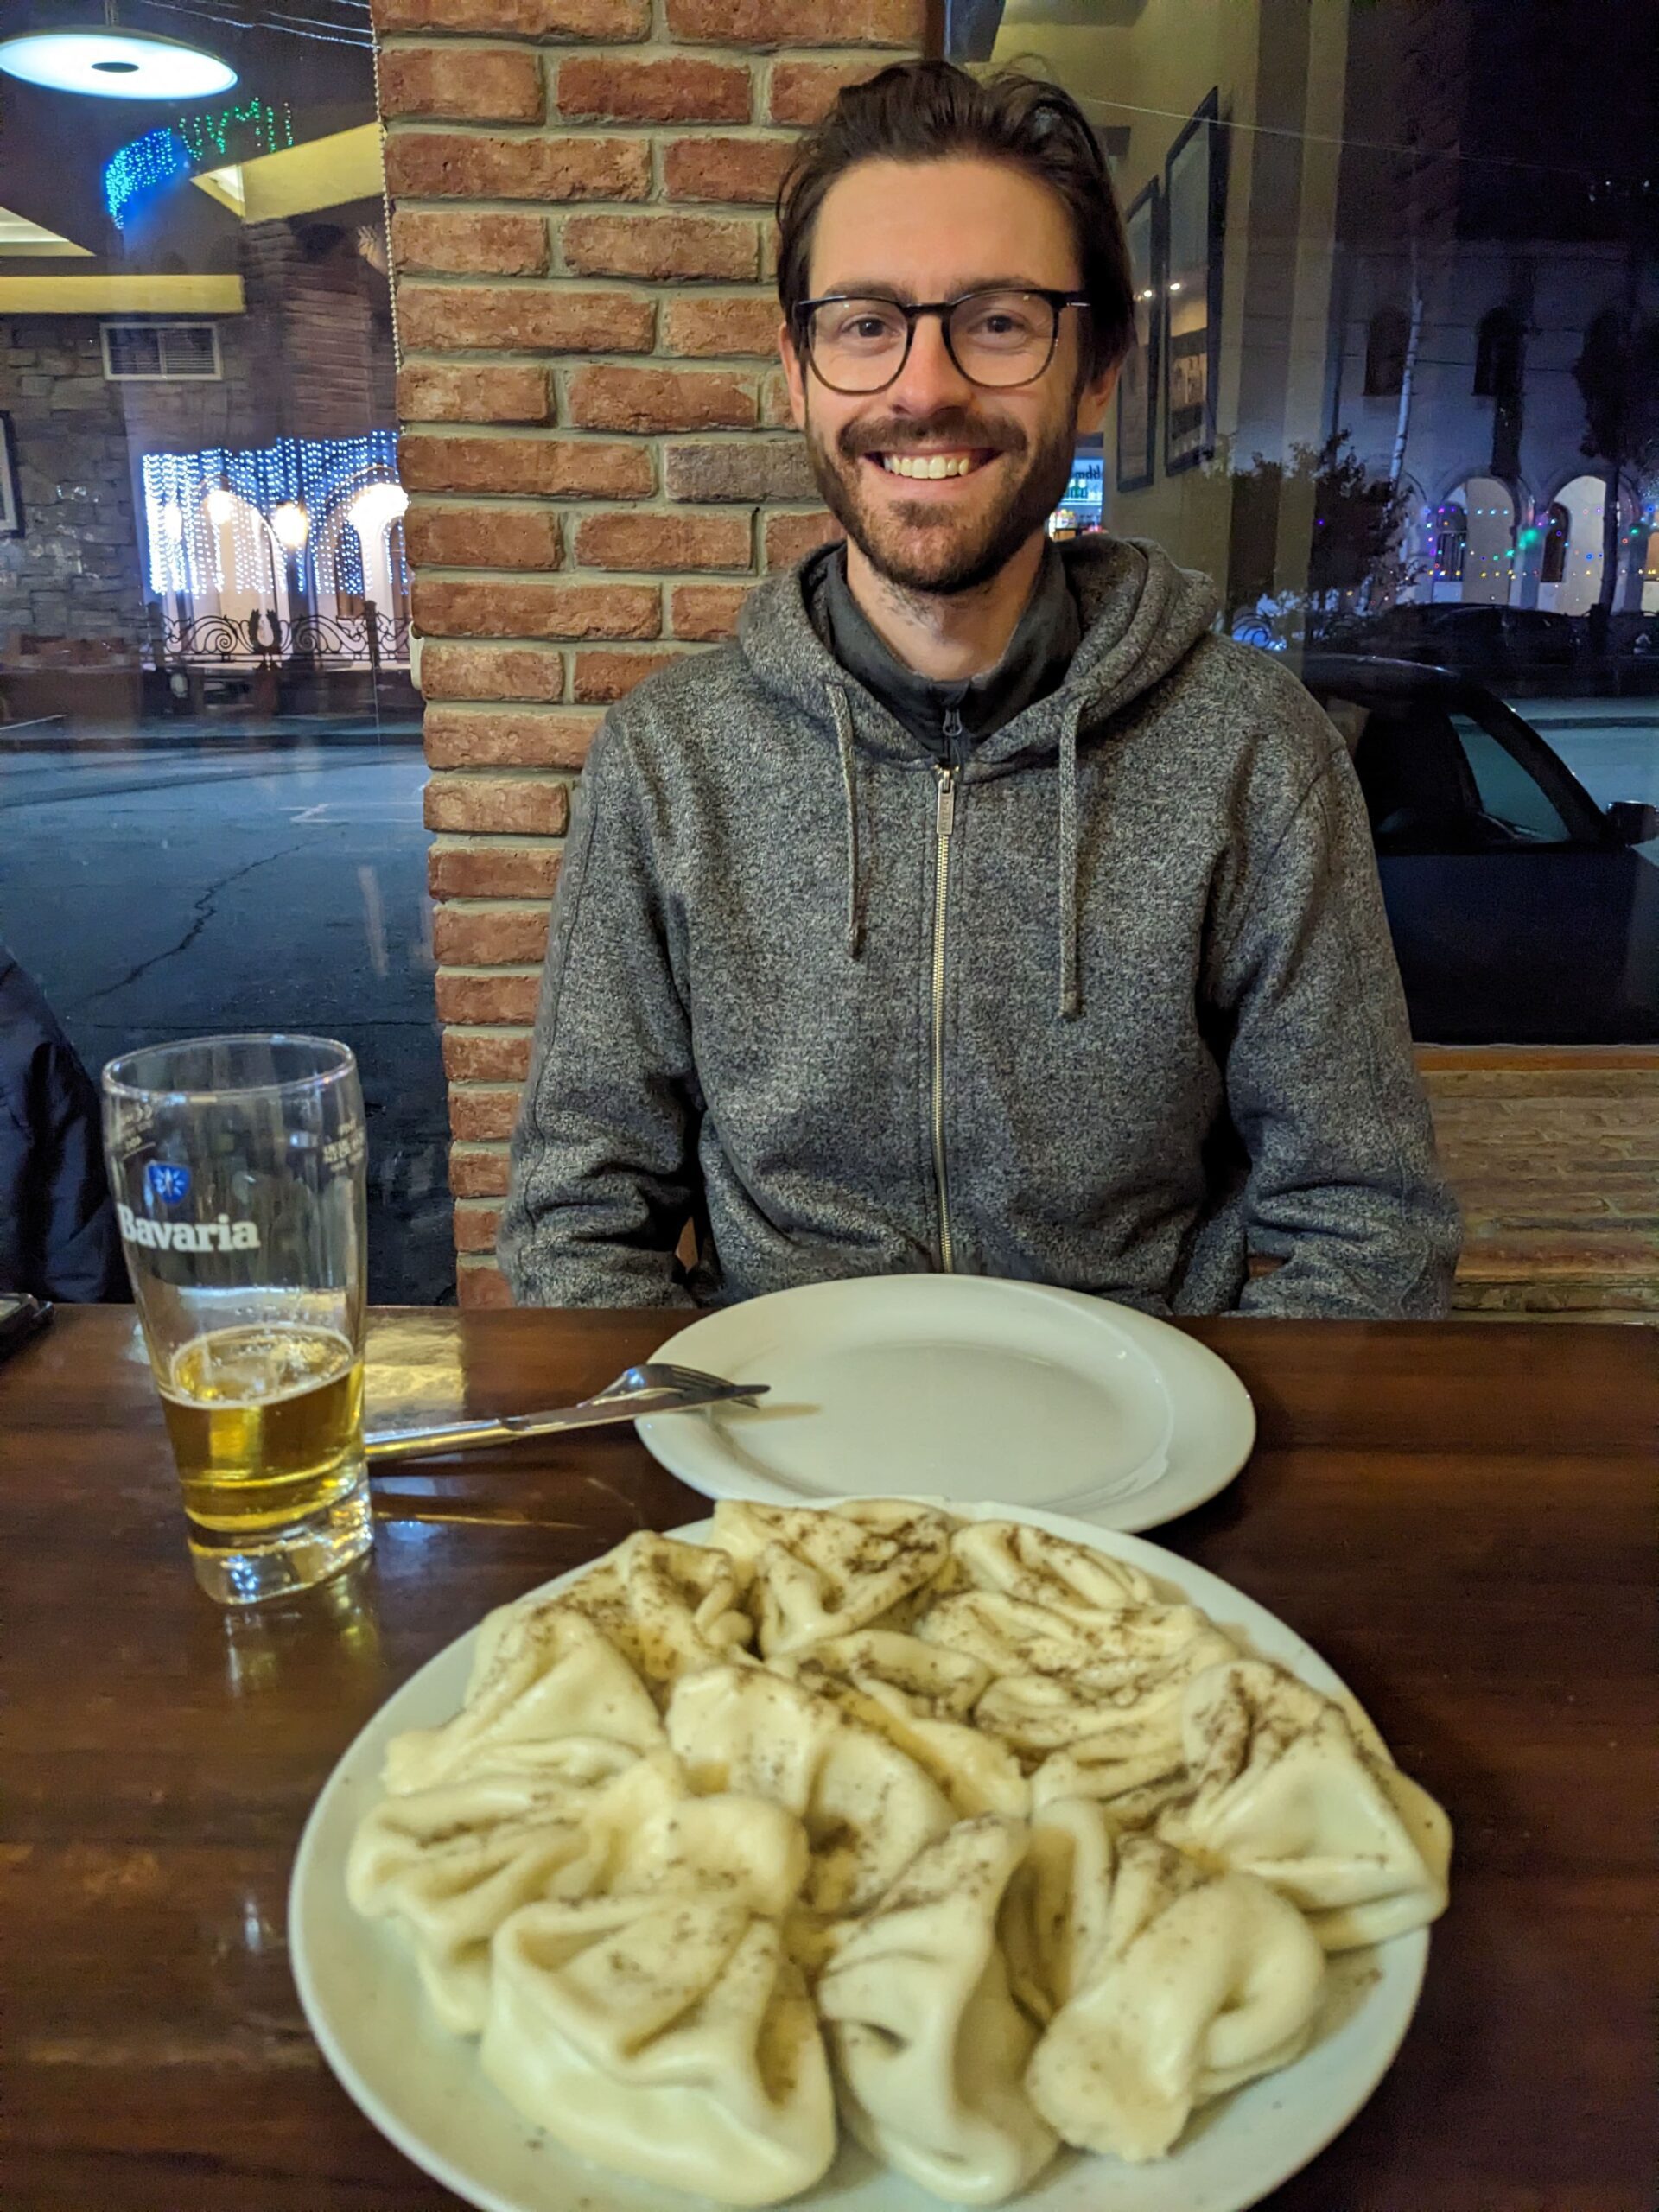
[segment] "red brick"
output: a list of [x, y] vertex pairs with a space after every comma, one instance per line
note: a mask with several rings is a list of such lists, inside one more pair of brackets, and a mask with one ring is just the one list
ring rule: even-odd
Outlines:
[[721, 439], [667, 446], [664, 452], [664, 486], [671, 497], [696, 501], [750, 501], [811, 499], [817, 490], [802, 438], [770, 435], [764, 437]]
[[454, 1232], [457, 1253], [493, 1252], [499, 1224], [499, 1208], [479, 1207], [458, 1204], [454, 1210]]
[[645, 139], [609, 137], [567, 133], [522, 138], [404, 129], [389, 134], [385, 156], [386, 184], [395, 198], [501, 199], [565, 202], [587, 200], [643, 200], [650, 190], [650, 153]]
[[540, 963], [545, 954], [549, 909], [544, 903], [524, 908], [440, 905], [435, 912], [433, 944], [438, 962], [446, 965], [480, 967]]
[[649, 572], [680, 569], [748, 569], [752, 559], [752, 525], [748, 516], [727, 513], [668, 512], [656, 511], [585, 515], [577, 524], [575, 556], [585, 567]]
[[433, 768], [502, 766], [577, 769], [583, 764], [600, 719], [597, 715], [436, 706], [428, 708], [424, 722], [426, 758]]
[[546, 570], [563, 565], [556, 513], [543, 506], [444, 505], [416, 500], [404, 517], [408, 559], [416, 566], [452, 566]]
[[442, 1039], [442, 1050], [445, 1071], [451, 1083], [474, 1081], [505, 1081], [522, 1084], [528, 1076], [530, 1056], [530, 1033], [527, 1028], [508, 1032], [451, 1032]]
[[419, 434], [404, 436], [399, 448], [399, 474], [405, 487], [413, 492], [439, 490], [515, 493], [547, 497], [625, 497], [649, 495], [653, 487], [651, 452], [642, 445], [562, 436], [442, 436]]
[[549, 263], [547, 221], [543, 215], [524, 213], [402, 208], [394, 212], [392, 232], [394, 256], [398, 269], [443, 274], [528, 276], [542, 275]]
[[754, 355], [777, 359], [780, 312], [775, 295], [692, 296], [674, 299], [665, 308], [664, 349], [666, 353], [694, 358]]
[[692, 215], [612, 215], [584, 213], [563, 219], [562, 242], [564, 266], [575, 274], [660, 281], [684, 278], [740, 281], [757, 275], [757, 227], [751, 219]]
[[413, 116], [520, 123], [540, 121], [543, 112], [543, 89], [537, 55], [524, 48], [472, 46], [463, 48], [389, 47], [381, 54], [379, 66], [380, 113], [386, 118]]
[[776, 279], [779, 262], [779, 234], [775, 220], [763, 222], [761, 226], [761, 249], [760, 275], [766, 279]]
[[439, 970], [435, 984], [438, 1014], [442, 1020], [466, 1023], [492, 1024], [533, 1021], [538, 998], [539, 975], [493, 971], [474, 974], [463, 971]]
[[608, 702], [620, 698], [651, 676], [690, 656], [674, 652], [629, 653], [602, 652], [582, 652], [575, 656], [574, 696], [582, 701]]
[[495, 839], [464, 845], [438, 840], [429, 848], [428, 860], [429, 888], [433, 897], [550, 897], [556, 884], [562, 849], [549, 842], [518, 845]]
[[808, 512], [777, 512], [766, 516], [763, 531], [765, 566], [768, 570], [791, 566], [823, 543], [840, 539], [844, 534], [839, 524], [825, 511]]
[[580, 291], [544, 285], [457, 287], [405, 283], [398, 289], [400, 334], [405, 347], [443, 352], [471, 349], [589, 353], [645, 353], [651, 349], [655, 317], [653, 302], [616, 292]]
[[397, 374], [397, 407], [401, 422], [545, 423], [554, 419], [549, 370], [534, 365], [456, 365], [407, 362]]
[[518, 1121], [523, 1093], [518, 1087], [491, 1090], [461, 1086], [451, 1088], [448, 1096], [449, 1122], [452, 1136], [460, 1141], [504, 1141], [511, 1138]]
[[738, 202], [772, 206], [796, 143], [792, 138], [761, 139], [693, 135], [669, 142], [664, 152], [664, 195], [670, 200]]
[[765, 427], [793, 427], [787, 379], [782, 368], [767, 373], [762, 383], [760, 402], [760, 423]]
[[464, 1146], [453, 1147], [449, 1157], [449, 1188], [456, 1199], [499, 1198], [506, 1194], [509, 1179], [509, 1157], [505, 1145], [491, 1147]]
[[580, 639], [598, 638], [649, 639], [660, 636], [660, 592], [655, 585], [580, 583], [551, 580], [516, 582], [449, 580], [416, 575], [413, 588], [413, 620], [423, 637]]
[[472, 700], [508, 700], [545, 702], [557, 702], [563, 691], [563, 658], [556, 650], [478, 645], [435, 640], [423, 645], [421, 670], [422, 689], [428, 701]]
[[460, 1308], [472, 1309], [511, 1307], [514, 1302], [505, 1277], [494, 1264], [462, 1263], [458, 1268], [456, 1278], [457, 1301]]
[[927, 0], [836, 0], [832, 10], [822, 0], [665, 0], [670, 37], [690, 41], [771, 46], [871, 43], [921, 49], [927, 29]]
[[371, 0], [372, 17], [379, 30], [387, 33], [440, 30], [509, 35], [562, 37], [620, 41], [645, 38], [650, 29], [650, 0]]
[[[564, 784], [537, 777], [466, 773], [438, 773], [427, 783], [424, 796], [424, 822], [428, 829], [458, 832], [563, 835], [569, 823], [569, 789]], [[475, 1015], [470, 1019], [512, 1018]]]
[[715, 642], [734, 637], [739, 611], [753, 586], [746, 584], [690, 584], [675, 586], [671, 594], [671, 626], [673, 636], [699, 642]]
[[750, 72], [745, 67], [681, 56], [667, 59], [639, 60], [594, 54], [573, 56], [560, 67], [556, 96], [558, 111], [564, 116], [639, 122], [747, 123], [751, 114]]
[[818, 121], [832, 105], [843, 86], [866, 79], [884, 64], [873, 57], [846, 62], [779, 60], [772, 67], [770, 79], [768, 115], [772, 123], [787, 125], [810, 125]]
[[599, 365], [571, 373], [566, 387], [566, 416], [572, 424], [591, 429], [645, 433], [753, 426], [756, 416], [756, 397], [753, 380], [727, 372], [642, 369]]

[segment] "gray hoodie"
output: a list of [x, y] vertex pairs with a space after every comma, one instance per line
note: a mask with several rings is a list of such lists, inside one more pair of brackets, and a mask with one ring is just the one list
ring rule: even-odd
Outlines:
[[[1456, 1211], [1439, 1175], [1360, 797], [1341, 739], [1301, 687], [1268, 657], [1212, 633], [1213, 590], [1152, 544], [1087, 537], [1062, 548], [1084, 632], [1065, 682], [981, 741], [950, 775], [825, 649], [808, 613], [817, 553], [750, 594], [734, 643], [658, 674], [610, 710], [581, 781], [557, 896], [499, 1254], [520, 1302], [576, 1306], [714, 1305], [826, 1278], [947, 1269], [1057, 1283], [1161, 1313], [1428, 1317], [1445, 1312], [1459, 1242]], [[689, 1216], [700, 1255], [688, 1272], [674, 1253]], [[1282, 1264], [1251, 1279], [1251, 1256]]]

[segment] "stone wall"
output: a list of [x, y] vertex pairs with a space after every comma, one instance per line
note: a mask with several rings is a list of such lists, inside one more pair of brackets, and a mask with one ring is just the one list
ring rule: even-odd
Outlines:
[[777, 356], [771, 204], [794, 139], [841, 86], [921, 46], [929, 15], [922, 0], [376, 0], [404, 367], [399, 393], [416, 624], [423, 637], [439, 1012], [445, 1027], [462, 1301], [504, 1299], [492, 1255], [571, 785], [606, 704], [668, 661], [728, 638], [753, 582], [830, 534], [786, 404]]
[[254, 368], [268, 347], [253, 316], [217, 318], [222, 373], [219, 380], [105, 381], [99, 316], [19, 316], [0, 324], [0, 408], [11, 414], [25, 521], [22, 538], [0, 538], [0, 658], [25, 664], [95, 665], [101, 660], [136, 664], [144, 637], [144, 579], [135, 505], [138, 460], [145, 452], [263, 443], [276, 435]]

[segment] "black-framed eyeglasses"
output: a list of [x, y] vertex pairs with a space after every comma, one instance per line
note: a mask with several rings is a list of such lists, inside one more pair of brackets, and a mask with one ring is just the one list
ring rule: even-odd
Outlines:
[[801, 302], [793, 315], [798, 345], [817, 378], [830, 389], [849, 395], [879, 392], [897, 379], [907, 359], [919, 317], [938, 315], [949, 356], [967, 380], [985, 388], [1009, 389], [1033, 382], [1046, 372], [1057, 347], [1061, 313], [1067, 308], [1088, 308], [1089, 302], [1082, 294], [1033, 287], [980, 289], [943, 302], [907, 303], [877, 296], [836, 295]]

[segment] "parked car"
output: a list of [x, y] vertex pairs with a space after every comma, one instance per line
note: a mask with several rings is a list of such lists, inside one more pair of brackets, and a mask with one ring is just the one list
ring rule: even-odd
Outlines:
[[1490, 604], [1451, 603], [1396, 606], [1374, 616], [1349, 616], [1326, 632], [1317, 650], [1383, 655], [1504, 682], [1559, 682], [1576, 665], [1586, 646], [1585, 626], [1582, 619], [1542, 610]]
[[1659, 1041], [1659, 863], [1634, 848], [1659, 839], [1659, 807], [1624, 801], [1603, 810], [1531, 724], [1491, 691], [1456, 671], [1406, 661], [1319, 652], [1307, 656], [1301, 678], [1344, 737], [1365, 798], [1388, 913], [1416, 1038], [1440, 1043], [1613, 1043]]

